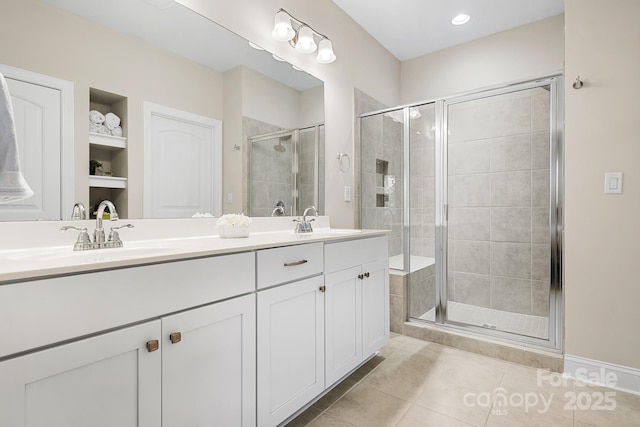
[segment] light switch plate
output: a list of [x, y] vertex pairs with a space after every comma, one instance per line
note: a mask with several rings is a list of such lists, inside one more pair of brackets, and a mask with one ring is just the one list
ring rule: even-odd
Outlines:
[[622, 194], [623, 176], [623, 172], [617, 173], [605, 173], [604, 192], [606, 194]]

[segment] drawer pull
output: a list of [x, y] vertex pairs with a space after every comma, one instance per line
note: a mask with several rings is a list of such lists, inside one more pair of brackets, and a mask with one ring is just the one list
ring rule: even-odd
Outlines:
[[284, 263], [284, 267], [288, 267], [301, 265], [306, 263], [309, 261], [305, 259], [302, 260], [290, 263]]
[[159, 349], [159, 341], [157, 340], [151, 340], [146, 342], [146, 347], [148, 351], [149, 352], [153, 352]]
[[169, 336], [171, 343], [174, 344], [179, 343], [181, 340], [181, 332], [174, 332], [169, 335]]

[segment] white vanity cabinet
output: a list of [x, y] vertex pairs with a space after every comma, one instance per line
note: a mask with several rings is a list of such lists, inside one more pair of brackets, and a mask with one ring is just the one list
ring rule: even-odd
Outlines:
[[[255, 426], [255, 253], [250, 252], [97, 272], [0, 286], [0, 318], [5, 325], [14, 325], [6, 335], [15, 341], [0, 345], [0, 357], [24, 350], [33, 352], [0, 362], [0, 427], [138, 426], [160, 427], [212, 425]], [[83, 334], [94, 336], [78, 340]], [[137, 326], [122, 327], [133, 323]]]
[[325, 281], [326, 291], [325, 295], [326, 329], [326, 386], [331, 386], [380, 349], [389, 340], [389, 282], [387, 240], [386, 236], [327, 244], [325, 246]]
[[11, 359], [0, 363], [0, 427], [58, 427], [81, 426], [108, 427], [156, 427], [161, 425], [160, 397], [161, 393], [161, 352], [155, 346], [160, 336], [160, 321], [152, 321], [143, 324]]
[[[277, 426], [324, 391], [324, 281], [321, 274], [323, 265], [323, 244], [309, 244], [268, 250], [258, 252], [258, 287], [263, 276], [270, 278], [266, 284], [287, 283], [257, 292], [257, 385], [258, 427]], [[315, 277], [297, 280], [312, 273]], [[280, 273], [268, 271], [274, 269]]]
[[255, 386], [256, 382], [255, 345], [255, 295], [248, 295], [162, 318], [162, 427], [193, 426], [222, 426], [255, 427]]

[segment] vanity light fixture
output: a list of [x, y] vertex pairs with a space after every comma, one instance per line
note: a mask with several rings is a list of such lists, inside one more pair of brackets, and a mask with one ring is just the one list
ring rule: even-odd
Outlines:
[[[283, 9], [279, 9], [275, 16], [275, 22], [272, 35], [275, 40], [289, 42], [296, 51], [306, 54], [315, 52], [318, 49], [316, 60], [320, 63], [326, 64], [335, 61], [336, 56], [333, 50], [332, 44], [328, 37], [316, 31], [307, 24], [294, 17]], [[317, 38], [320, 44], [315, 43]]]
[[451, 22], [454, 25], [461, 25], [465, 24], [470, 21], [470, 16], [466, 14], [459, 14], [453, 18]]

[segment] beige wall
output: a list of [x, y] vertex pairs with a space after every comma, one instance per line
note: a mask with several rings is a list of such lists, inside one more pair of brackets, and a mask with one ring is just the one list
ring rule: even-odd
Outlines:
[[564, 54], [563, 45], [563, 16], [559, 15], [479, 39], [403, 62], [401, 66], [401, 103], [407, 103], [449, 96], [481, 88], [562, 72]]
[[[337, 152], [347, 152], [353, 157], [353, 94], [356, 87], [389, 105], [399, 104], [400, 62], [358, 26], [330, 0], [307, 1], [285, 0], [239, 0], [231, 2], [224, 0], [178, 0], [183, 4], [197, 11], [247, 39], [254, 42], [324, 81], [326, 137], [326, 212], [331, 216], [332, 226], [351, 227], [354, 223], [354, 203], [343, 201], [343, 189], [345, 185], [353, 186], [353, 168], [347, 173], [340, 172], [337, 161], [331, 161]], [[284, 8], [297, 17], [331, 38], [338, 59], [332, 64], [318, 64], [313, 55], [299, 55], [287, 43], [274, 41], [271, 36], [275, 14], [279, 8]]]
[[[640, 71], [640, 26], [636, 23], [640, 12], [640, 3], [636, 0], [566, 0], [566, 142], [565, 273], [566, 305], [565, 326], [566, 330], [565, 351], [569, 354], [640, 369], [640, 340], [638, 330], [640, 323], [640, 272], [638, 258], [638, 243], [640, 239], [640, 100], [637, 81]], [[623, 195], [603, 195], [604, 172], [624, 172]], [[570, 87], [578, 74], [586, 83], [581, 90]]]
[[3, 0], [0, 18], [0, 63], [75, 82], [75, 199], [89, 205], [88, 171], [89, 149], [88, 140], [81, 135], [88, 135], [89, 87], [128, 97], [128, 135], [129, 177], [128, 186], [129, 196], [128, 217], [142, 217], [143, 163], [143, 102], [147, 101], [222, 120], [222, 74], [145, 44], [135, 39], [112, 31], [42, 2], [33, 0]]

